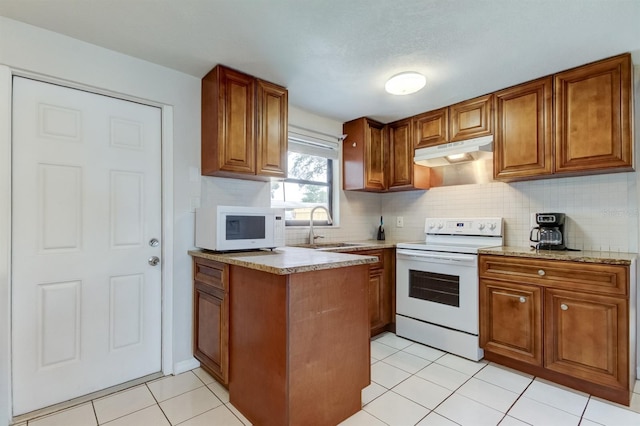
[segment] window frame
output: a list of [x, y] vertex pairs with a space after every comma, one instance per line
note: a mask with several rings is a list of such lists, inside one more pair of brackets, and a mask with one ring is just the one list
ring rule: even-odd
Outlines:
[[[333, 219], [331, 224], [326, 220], [313, 220], [313, 226], [332, 226], [335, 222], [333, 209], [334, 203], [334, 171], [333, 167], [335, 159], [326, 157], [321, 157], [327, 161], [327, 182], [288, 178], [282, 180], [283, 183], [303, 184], [321, 186], [328, 188], [328, 207], [329, 213], [332, 219]], [[310, 222], [309, 220], [285, 220], [285, 226], [309, 226]], [[324, 204], [316, 204], [320, 206]]]

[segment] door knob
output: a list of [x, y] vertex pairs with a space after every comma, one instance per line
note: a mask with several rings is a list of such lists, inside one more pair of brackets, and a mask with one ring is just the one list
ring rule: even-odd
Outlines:
[[152, 266], [155, 266], [159, 264], [160, 260], [157, 256], [153, 256], [148, 259], [148, 263]]
[[149, 245], [152, 247], [157, 247], [159, 244], [159, 240], [155, 238], [153, 238], [149, 241]]

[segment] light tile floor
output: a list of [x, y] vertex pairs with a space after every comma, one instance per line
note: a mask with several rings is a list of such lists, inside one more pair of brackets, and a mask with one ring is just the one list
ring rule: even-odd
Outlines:
[[[374, 337], [371, 343], [371, 384], [362, 393], [363, 410], [343, 422], [340, 426], [416, 426], [492, 425], [511, 426], [527, 425], [640, 426], [640, 381], [636, 383], [631, 407], [622, 406], [485, 361], [474, 362], [398, 337], [390, 332]], [[90, 426], [98, 425], [121, 426], [150, 426], [173, 425], [196, 426], [241, 426], [251, 424], [229, 402], [228, 392], [200, 368], [178, 375], [161, 378], [57, 413], [20, 423], [19, 426]]]

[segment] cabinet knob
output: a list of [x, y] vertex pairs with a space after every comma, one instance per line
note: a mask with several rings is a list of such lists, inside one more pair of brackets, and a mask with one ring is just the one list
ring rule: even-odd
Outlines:
[[563, 304], [560, 305], [561, 310], [565, 311], [568, 310], [568, 306], [567, 305], [563, 303]]
[[521, 296], [519, 299], [520, 303], [524, 303], [528, 300], [526, 298]]
[[538, 274], [539, 276], [543, 276], [545, 275], [545, 271], [541, 269], [539, 271], [538, 269]]
[[353, 142], [352, 147], [356, 148], [355, 147], [357, 146], [356, 142]]

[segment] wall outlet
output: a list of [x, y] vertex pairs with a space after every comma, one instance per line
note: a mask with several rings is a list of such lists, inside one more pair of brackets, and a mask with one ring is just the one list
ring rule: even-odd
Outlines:
[[404, 226], [403, 219], [403, 217], [402, 216], [398, 216], [396, 220], [396, 227], [401, 228]]

